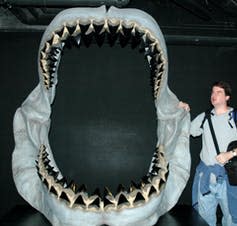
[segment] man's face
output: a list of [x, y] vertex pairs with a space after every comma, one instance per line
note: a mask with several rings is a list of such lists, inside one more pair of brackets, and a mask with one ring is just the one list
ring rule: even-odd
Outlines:
[[212, 89], [211, 98], [211, 102], [214, 107], [221, 106], [226, 106], [227, 104], [228, 99], [229, 101], [230, 96], [228, 96], [225, 94], [225, 90], [223, 88], [216, 86], [215, 85]]

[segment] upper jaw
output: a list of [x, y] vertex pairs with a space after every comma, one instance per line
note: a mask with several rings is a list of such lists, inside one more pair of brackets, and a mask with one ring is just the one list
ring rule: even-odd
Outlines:
[[[79, 45], [81, 44], [82, 39], [90, 39], [92, 35], [97, 35], [96, 39], [100, 39], [105, 34], [113, 38], [116, 35], [122, 36], [124, 42], [130, 42], [132, 38], [141, 41], [143, 45], [143, 51], [144, 51], [151, 68], [151, 73], [154, 80], [154, 96], [156, 100], [159, 95], [159, 90], [162, 90], [166, 83], [166, 76], [162, 76], [167, 74], [167, 56], [165, 42], [159, 28], [153, 18], [144, 12], [136, 9], [118, 9], [112, 6], [107, 12], [105, 7], [104, 6], [97, 8], [75, 8], [66, 10], [57, 15], [45, 32], [41, 41], [39, 55], [39, 72], [41, 84], [49, 91], [51, 99], [50, 102], [52, 102], [54, 97], [54, 89], [49, 90], [51, 87], [55, 87], [57, 83], [57, 70], [60, 59], [60, 54], [63, 49], [67, 39], [73, 39], [73, 42]], [[161, 85], [163, 82], [163, 88]]]
[[139, 27], [151, 32], [159, 42], [161, 48], [163, 52], [165, 58], [167, 59], [167, 54], [165, 42], [161, 31], [157, 25], [156, 21], [148, 14], [138, 9], [119, 9], [113, 6], [106, 10], [105, 5], [97, 8], [74, 8], [65, 10], [58, 14], [50, 24], [45, 31], [40, 44], [40, 49], [43, 48], [45, 42], [51, 38], [53, 32], [60, 29], [67, 23], [69, 24], [78, 21], [82, 21], [86, 22], [92, 20], [94, 20], [98, 22], [103, 21], [108, 19], [112, 21], [115, 20], [122, 20], [128, 24], [132, 24], [134, 22], [139, 25]]

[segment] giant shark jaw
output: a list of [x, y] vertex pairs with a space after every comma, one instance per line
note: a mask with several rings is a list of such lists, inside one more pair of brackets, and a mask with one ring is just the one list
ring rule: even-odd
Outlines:
[[[77, 8], [65, 10], [58, 14], [45, 31], [40, 44], [38, 59], [40, 82], [17, 111], [14, 118], [14, 126], [15, 148], [12, 163], [14, 180], [19, 193], [34, 207], [44, 214], [54, 226], [75, 226], [79, 224], [85, 226], [99, 226], [104, 224], [112, 226], [145, 226], [154, 225], [159, 217], [175, 205], [189, 177], [190, 166], [189, 143], [189, 115], [182, 110], [177, 108], [178, 100], [174, 94], [168, 89], [167, 80], [168, 66], [166, 48], [162, 33], [154, 19], [144, 12], [133, 9], [118, 9], [112, 6], [107, 12], [104, 6], [97, 8]], [[62, 51], [67, 46], [84, 44], [89, 46], [93, 38], [101, 46], [105, 40], [112, 46], [118, 39], [122, 47], [130, 43], [133, 49], [138, 46], [147, 58], [153, 80], [154, 97], [159, 127], [157, 131], [158, 140], [156, 150], [151, 160], [151, 164], [147, 173], [140, 181], [132, 183], [128, 190], [120, 185], [116, 194], [112, 194], [107, 187], [101, 197], [99, 190], [89, 196], [84, 186], [72, 181], [68, 183], [56, 165], [49, 143], [48, 136], [50, 124], [51, 105], [55, 96], [57, 80], [57, 72]]]

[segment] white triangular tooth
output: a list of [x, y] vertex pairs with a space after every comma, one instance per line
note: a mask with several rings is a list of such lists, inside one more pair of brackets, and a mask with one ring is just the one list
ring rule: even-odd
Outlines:
[[146, 34], [148, 39], [153, 43], [154, 43], [158, 42], [156, 38], [155, 39], [155, 35], [154, 37], [153, 35], [149, 30]]
[[81, 33], [81, 31], [79, 23], [79, 21], [76, 26], [75, 30], [72, 35], [72, 36], [76, 36]]
[[90, 33], [95, 32], [95, 30], [93, 24], [93, 20], [91, 20], [90, 25], [88, 29], [85, 33], [85, 35], [89, 35]]
[[48, 185], [48, 189], [49, 191], [54, 183], [54, 178], [51, 176], [48, 175], [44, 178], [47, 180]]
[[66, 40], [70, 34], [69, 33], [69, 32], [65, 24], [64, 26], [62, 36], [61, 38], [62, 40]]
[[116, 32], [117, 33], [122, 33], [120, 34], [124, 35], [123, 30], [122, 21], [120, 21], [119, 26]]
[[153, 176], [151, 183], [154, 187], [158, 188], [159, 187], [160, 179], [161, 179], [159, 175], [154, 177]]
[[[116, 206], [118, 209], [122, 209], [130, 206], [130, 204], [128, 200], [128, 196], [127, 192], [119, 192], [115, 197]], [[119, 204], [119, 202], [118, 204], [121, 195], [122, 195], [126, 198], [127, 202]]]
[[50, 46], [51, 48], [50, 43], [46, 42], [45, 45], [45, 53], [48, 53], [50, 50]]
[[43, 59], [41, 59], [40, 62], [43, 70], [47, 72], [48, 70], [48, 64], [47, 60]]
[[57, 198], [59, 199], [60, 196], [63, 190], [64, 189], [61, 185], [54, 182], [54, 185], [53, 183], [54, 188], [56, 191], [58, 195]]
[[109, 20], [105, 19], [103, 28], [102, 29], [100, 33], [101, 34], [106, 31], [107, 32], [109, 33], [110, 32], [109, 29], [108, 21]]
[[40, 59], [46, 59], [47, 55], [45, 52], [41, 51], [40, 54]]
[[142, 194], [145, 199], [146, 202], [150, 201], [149, 200], [149, 193], [152, 185], [150, 184], [146, 184], [145, 186], [141, 188], [141, 190]]
[[53, 38], [52, 45], [56, 45], [60, 43], [61, 41], [60, 36], [58, 34], [54, 33], [53, 34]]

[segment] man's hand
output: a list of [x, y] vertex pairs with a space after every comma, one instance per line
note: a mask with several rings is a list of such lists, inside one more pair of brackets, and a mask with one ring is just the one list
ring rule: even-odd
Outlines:
[[189, 112], [190, 111], [190, 107], [187, 103], [180, 101], [178, 105], [178, 108], [182, 108], [187, 111]]
[[232, 158], [233, 158], [233, 153], [230, 151], [226, 152], [223, 152], [216, 156], [216, 160], [219, 161], [217, 162], [224, 165], [225, 164]]

